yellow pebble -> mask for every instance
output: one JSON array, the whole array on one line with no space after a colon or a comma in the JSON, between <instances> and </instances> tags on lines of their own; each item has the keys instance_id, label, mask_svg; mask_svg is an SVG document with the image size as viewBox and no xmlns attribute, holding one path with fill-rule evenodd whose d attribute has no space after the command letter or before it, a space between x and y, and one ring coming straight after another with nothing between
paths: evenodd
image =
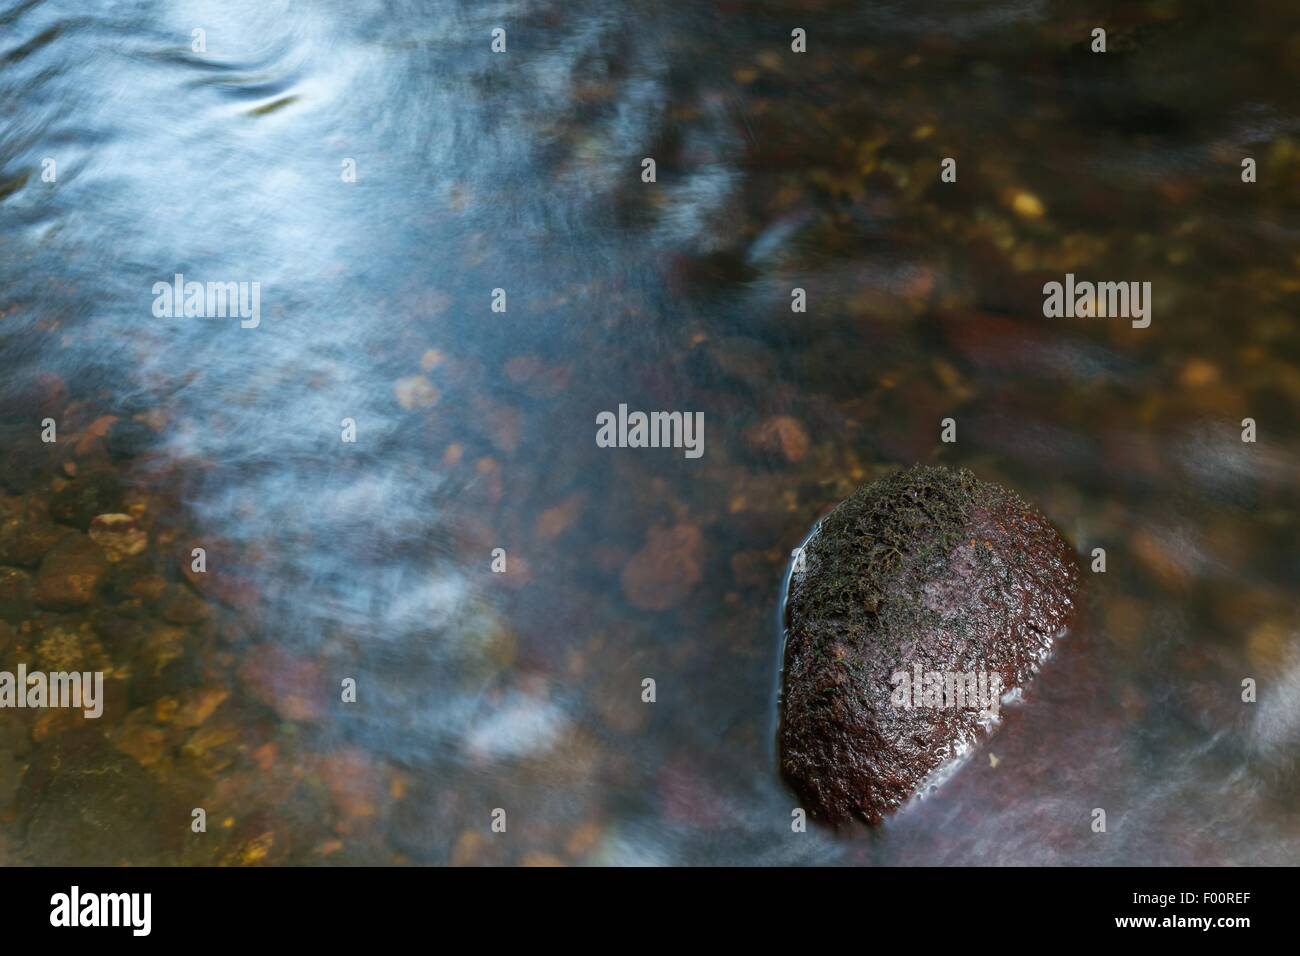
<instances>
[{"instance_id":1,"label":"yellow pebble","mask_svg":"<svg viewBox=\"0 0 1300 956\"><path fill-rule=\"evenodd\" d=\"M1031 193L1021 190L1015 193L1012 200L1012 208L1015 213L1023 218L1031 220L1041 219L1045 213L1045 209L1041 201Z\"/></svg>"},{"instance_id":2,"label":"yellow pebble","mask_svg":"<svg viewBox=\"0 0 1300 956\"><path fill-rule=\"evenodd\" d=\"M1220 376L1219 369L1213 363L1197 358L1191 358L1184 366L1180 374L1180 383L1185 386L1194 388L1209 385L1217 382Z\"/></svg>"}]
</instances>

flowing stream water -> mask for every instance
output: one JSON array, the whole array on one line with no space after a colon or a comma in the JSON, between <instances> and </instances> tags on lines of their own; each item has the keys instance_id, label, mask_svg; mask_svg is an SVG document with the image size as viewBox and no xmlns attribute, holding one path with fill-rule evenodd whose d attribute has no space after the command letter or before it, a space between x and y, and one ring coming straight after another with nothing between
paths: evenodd
<instances>
[{"instance_id":1,"label":"flowing stream water","mask_svg":"<svg viewBox=\"0 0 1300 956\"><path fill-rule=\"evenodd\" d=\"M0 0L0 669L73 667L106 672L104 716L6 709L0 716L0 861L47 863L1294 863L1300 856L1300 641L1297 482L1300 453L1300 10L1288 3L824 0L771 2ZM1037 502L1090 564L1104 547L1106 573L1087 572L1086 618L993 737L934 792L870 832L791 831L796 800L773 764L782 587L792 547L857 484L920 460L964 466ZM1152 283L1150 327L1102 317L1044 318L1042 284L1066 276ZM597 447L596 417L619 408L704 413L704 450ZM258 283L256 317L156 314L177 274L201 283ZM76 555L86 533L105 548L89 597L60 597L56 552ZM101 513L130 515L130 534L92 521ZM957 182L940 181L942 158L956 158ZM1109 51L1088 49L1100 25Z\"/></svg>"}]
</instances>

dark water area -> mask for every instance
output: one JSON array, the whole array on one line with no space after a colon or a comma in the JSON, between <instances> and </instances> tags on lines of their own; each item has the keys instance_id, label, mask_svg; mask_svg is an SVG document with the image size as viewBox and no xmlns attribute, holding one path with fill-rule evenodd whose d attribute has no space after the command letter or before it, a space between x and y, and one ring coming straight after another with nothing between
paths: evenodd
<instances>
[{"instance_id":1,"label":"dark water area","mask_svg":"<svg viewBox=\"0 0 1300 956\"><path fill-rule=\"evenodd\" d=\"M1233 864L1300 862L1300 641L1297 481L1300 446L1300 11L1289 3L837 2L82 3L0 0L0 668L103 670L106 702L98 721L64 710L0 710L0 860L6 863ZM993 737L933 792L870 832L791 831L797 798L778 778L773 754L782 590L792 547L856 485L919 461L964 466L1033 500L1077 548L1083 568L1105 547L1106 573L1086 573L1087 615ZM1150 327L1098 316L1044 318L1042 287L1065 277L1152 283ZM596 416L619 408L703 412L705 453L597 446ZM260 284L257 316L158 316L154 302L177 273L199 282ZM1107 29L1108 52L1089 51L1092 28ZM957 182L940 182L942 158L957 158ZM1093 808L1107 810L1108 833L1091 832Z\"/></svg>"}]
</instances>

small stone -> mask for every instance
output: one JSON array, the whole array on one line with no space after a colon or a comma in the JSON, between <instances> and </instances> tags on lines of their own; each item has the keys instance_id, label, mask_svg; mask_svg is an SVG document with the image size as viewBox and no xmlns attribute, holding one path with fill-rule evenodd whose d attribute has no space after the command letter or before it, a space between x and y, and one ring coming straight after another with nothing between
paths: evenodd
<instances>
[{"instance_id":1,"label":"small stone","mask_svg":"<svg viewBox=\"0 0 1300 956\"><path fill-rule=\"evenodd\" d=\"M667 610L682 601L703 577L703 537L698 527L683 523L670 528L651 528L645 546L633 556L624 568L621 577L622 588L630 603L637 608L654 611Z\"/></svg>"},{"instance_id":2,"label":"small stone","mask_svg":"<svg viewBox=\"0 0 1300 956\"><path fill-rule=\"evenodd\" d=\"M129 653L131 661L131 698L134 705L150 703L164 696L182 694L202 681L200 661L187 645L187 633L183 628L169 626L157 621L145 621L131 632L109 633L108 641L119 645ZM102 633L106 630L102 623L96 626Z\"/></svg>"},{"instance_id":3,"label":"small stone","mask_svg":"<svg viewBox=\"0 0 1300 956\"><path fill-rule=\"evenodd\" d=\"M538 537L546 541L554 540L575 524L585 503L585 496L579 493L570 496L555 506L541 513L535 523L535 532Z\"/></svg>"},{"instance_id":4,"label":"small stone","mask_svg":"<svg viewBox=\"0 0 1300 956\"><path fill-rule=\"evenodd\" d=\"M191 625L205 620L211 613L210 606L189 588L183 585L173 583L165 586L158 598L157 609L159 616L169 623L181 625Z\"/></svg>"},{"instance_id":5,"label":"small stone","mask_svg":"<svg viewBox=\"0 0 1300 956\"><path fill-rule=\"evenodd\" d=\"M1288 640L1290 632L1284 620L1276 619L1268 619L1261 622L1251 629L1248 639L1247 648L1252 665L1265 670L1276 671L1281 669L1291 644Z\"/></svg>"},{"instance_id":6,"label":"small stone","mask_svg":"<svg viewBox=\"0 0 1300 956\"><path fill-rule=\"evenodd\" d=\"M109 473L100 471L82 475L70 481L53 495L50 502L50 515L57 521L86 531L97 515L121 512L123 498L120 483Z\"/></svg>"},{"instance_id":7,"label":"small stone","mask_svg":"<svg viewBox=\"0 0 1300 956\"><path fill-rule=\"evenodd\" d=\"M466 830L459 837L451 852L450 866L469 866L474 865L480 854L483 842L483 836L476 831Z\"/></svg>"},{"instance_id":8,"label":"small stone","mask_svg":"<svg viewBox=\"0 0 1300 956\"><path fill-rule=\"evenodd\" d=\"M1220 380L1220 371L1216 365L1203 359L1193 358L1187 361L1180 372L1179 381L1183 386L1190 388L1198 388L1214 384Z\"/></svg>"},{"instance_id":9,"label":"small stone","mask_svg":"<svg viewBox=\"0 0 1300 956\"><path fill-rule=\"evenodd\" d=\"M1045 208L1041 200L1033 194L1024 190L1017 190L1012 194L1010 202L1012 210L1023 219L1032 220L1038 220L1044 217Z\"/></svg>"},{"instance_id":10,"label":"small stone","mask_svg":"<svg viewBox=\"0 0 1300 956\"><path fill-rule=\"evenodd\" d=\"M311 661L270 645L263 645L261 649L249 653L239 667L239 678L256 699L269 707L285 721L313 721L322 717L330 688L326 686L319 666ZM335 691L332 700L339 699Z\"/></svg>"},{"instance_id":11,"label":"small stone","mask_svg":"<svg viewBox=\"0 0 1300 956\"><path fill-rule=\"evenodd\" d=\"M181 747L182 755L197 761L208 771L217 771L228 767L233 760L233 752L239 740L239 731L233 724L217 723L201 726L191 735Z\"/></svg>"},{"instance_id":12,"label":"small stone","mask_svg":"<svg viewBox=\"0 0 1300 956\"><path fill-rule=\"evenodd\" d=\"M152 722L150 708L140 708L127 714L124 720L109 732L109 740L117 750L133 758L143 766L148 767L158 762L165 751L166 733Z\"/></svg>"},{"instance_id":13,"label":"small stone","mask_svg":"<svg viewBox=\"0 0 1300 956\"><path fill-rule=\"evenodd\" d=\"M133 575L123 578L119 578L115 586L120 593L131 598L136 598L150 602L158 602L167 590L168 582L159 575L150 573L140 575Z\"/></svg>"},{"instance_id":14,"label":"small stone","mask_svg":"<svg viewBox=\"0 0 1300 956\"><path fill-rule=\"evenodd\" d=\"M399 405L406 410L414 410L432 407L439 400L440 394L438 389L426 378L422 376L413 376L398 380L395 386L395 392Z\"/></svg>"},{"instance_id":15,"label":"small stone","mask_svg":"<svg viewBox=\"0 0 1300 956\"><path fill-rule=\"evenodd\" d=\"M598 846L601 838L602 832L601 825L593 821L588 821L579 825L566 842L565 851L570 857L582 857L588 854Z\"/></svg>"},{"instance_id":16,"label":"small stone","mask_svg":"<svg viewBox=\"0 0 1300 956\"><path fill-rule=\"evenodd\" d=\"M0 567L0 619L16 624L30 617L34 609L34 588L31 574L21 569L10 567Z\"/></svg>"},{"instance_id":17,"label":"small stone","mask_svg":"<svg viewBox=\"0 0 1300 956\"><path fill-rule=\"evenodd\" d=\"M35 596L39 606L52 610L70 610L89 604L104 580L108 569L108 563L101 548L85 535L73 534L63 539L45 556L36 575Z\"/></svg>"},{"instance_id":18,"label":"small stone","mask_svg":"<svg viewBox=\"0 0 1300 956\"><path fill-rule=\"evenodd\" d=\"M810 447L810 440L806 431L798 420L790 416L775 416L747 430L744 437L748 445L755 450L780 456L789 462L796 463L804 459Z\"/></svg>"},{"instance_id":19,"label":"small stone","mask_svg":"<svg viewBox=\"0 0 1300 956\"><path fill-rule=\"evenodd\" d=\"M115 563L125 557L137 555L145 551L148 545L148 534L138 527L135 519L130 514L100 514L90 522L89 537L100 545L109 561Z\"/></svg>"},{"instance_id":20,"label":"small stone","mask_svg":"<svg viewBox=\"0 0 1300 956\"><path fill-rule=\"evenodd\" d=\"M36 567L58 541L71 532L40 517L20 514L5 520L0 526L0 563L25 567Z\"/></svg>"},{"instance_id":21,"label":"small stone","mask_svg":"<svg viewBox=\"0 0 1300 956\"><path fill-rule=\"evenodd\" d=\"M274 832L269 831L260 834L240 844L237 850L228 856L226 862L241 866L252 866L267 862L275 848L275 837Z\"/></svg>"},{"instance_id":22,"label":"small stone","mask_svg":"<svg viewBox=\"0 0 1300 956\"><path fill-rule=\"evenodd\" d=\"M74 454L82 458L96 455L105 450L105 440L118 419L111 415L101 417L93 421L85 427L77 437L73 447Z\"/></svg>"},{"instance_id":23,"label":"small stone","mask_svg":"<svg viewBox=\"0 0 1300 956\"><path fill-rule=\"evenodd\" d=\"M61 626L54 626L46 630L36 646L37 661L45 671L78 671L82 669L85 657L81 637L77 632Z\"/></svg>"},{"instance_id":24,"label":"small stone","mask_svg":"<svg viewBox=\"0 0 1300 956\"><path fill-rule=\"evenodd\" d=\"M221 687L211 687L198 690L187 698L186 702L175 711L174 720L177 725L185 728L196 727L206 722L229 696L229 691Z\"/></svg>"},{"instance_id":25,"label":"small stone","mask_svg":"<svg viewBox=\"0 0 1300 956\"><path fill-rule=\"evenodd\" d=\"M320 763L320 771L329 792L334 808L345 821L369 818L377 814L383 791L381 770L365 752L355 748L345 748L323 758Z\"/></svg>"},{"instance_id":26,"label":"small stone","mask_svg":"<svg viewBox=\"0 0 1300 956\"><path fill-rule=\"evenodd\" d=\"M163 696L153 702L153 719L160 724L172 723L176 718L180 708L179 702L174 696Z\"/></svg>"}]
</instances>

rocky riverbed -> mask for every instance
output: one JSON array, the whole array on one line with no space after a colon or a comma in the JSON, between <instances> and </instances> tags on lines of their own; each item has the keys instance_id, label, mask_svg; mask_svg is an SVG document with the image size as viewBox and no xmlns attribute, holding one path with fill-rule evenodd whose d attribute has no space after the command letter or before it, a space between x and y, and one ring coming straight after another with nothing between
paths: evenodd
<instances>
[{"instance_id":1,"label":"rocky riverbed","mask_svg":"<svg viewBox=\"0 0 1300 956\"><path fill-rule=\"evenodd\" d=\"M0 861L67 860L54 820L64 819L96 861L144 863L1072 863L1293 862L1300 851L1296 606L1300 389L1295 242L1300 216L1300 28L1293 5L1149 0L1118 11L941 0L934 6L860 2L642 5L575 0L390 9L238 1L204 6L209 50L193 52L188 6L0 3L0 669L68 664L105 672L105 713L0 711ZM1080 555L1087 615L996 732L931 797L849 837L791 822L803 799L779 774L777 711L782 583L797 542L857 488L917 462L967 469L1032 501ZM1065 277L1151 282L1152 324L1043 314L1043 286ZM705 450L597 447L597 414L623 406L704 414ZM179 273L201 282L261 281L260 321L153 314L151 288ZM1086 38L1105 12L1114 56L1093 58ZM500 16L511 22L508 54L487 45ZM1109 834L1088 827L1096 807L1109 811ZM807 53L790 49L793 24L808 31ZM643 158L658 159L657 183L641 181ZM1242 182L1243 158L1258 160L1258 181Z\"/></svg>"}]
</instances>

